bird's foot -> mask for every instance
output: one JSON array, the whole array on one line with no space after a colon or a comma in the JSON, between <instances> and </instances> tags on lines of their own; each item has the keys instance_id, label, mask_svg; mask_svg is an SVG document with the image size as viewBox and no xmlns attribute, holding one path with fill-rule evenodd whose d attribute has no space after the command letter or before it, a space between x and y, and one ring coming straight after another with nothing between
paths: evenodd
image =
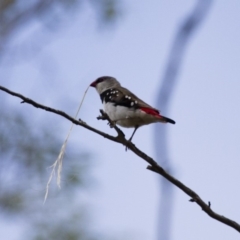
<instances>
[{"instance_id":1,"label":"bird's foot","mask_svg":"<svg viewBox=\"0 0 240 240\"><path fill-rule=\"evenodd\" d=\"M116 122L112 121L107 114L108 113L106 113L102 110L100 110L101 115L96 118L99 120L108 120L108 125L112 128L114 128L116 126Z\"/></svg>"},{"instance_id":2,"label":"bird's foot","mask_svg":"<svg viewBox=\"0 0 240 240\"><path fill-rule=\"evenodd\" d=\"M115 129L118 134L119 137L124 138L125 136L125 134L117 127L116 122L117 121L112 121L107 114L108 113L106 113L102 110L100 110L101 115L96 118L99 120L108 120L108 124L110 127Z\"/></svg>"},{"instance_id":3,"label":"bird's foot","mask_svg":"<svg viewBox=\"0 0 240 240\"><path fill-rule=\"evenodd\" d=\"M128 145L133 144L132 142L132 138L131 137L128 141L127 139L127 144L125 148L125 151L129 150L128 149Z\"/></svg>"},{"instance_id":4,"label":"bird's foot","mask_svg":"<svg viewBox=\"0 0 240 240\"><path fill-rule=\"evenodd\" d=\"M109 128L114 128L116 126L116 122L110 121L112 122L108 122L108 125L111 127Z\"/></svg>"}]
</instances>

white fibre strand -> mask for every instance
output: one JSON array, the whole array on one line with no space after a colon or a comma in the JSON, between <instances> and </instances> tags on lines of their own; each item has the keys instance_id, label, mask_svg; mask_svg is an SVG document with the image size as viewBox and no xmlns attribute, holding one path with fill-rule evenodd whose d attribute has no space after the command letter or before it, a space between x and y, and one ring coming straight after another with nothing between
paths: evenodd
<instances>
[{"instance_id":1,"label":"white fibre strand","mask_svg":"<svg viewBox=\"0 0 240 240\"><path fill-rule=\"evenodd\" d=\"M55 170L57 167L57 185L60 189L61 187L61 174L62 170L63 160L64 155L68 140L72 131L74 124L75 123L72 123L67 135L67 136L62 146L59 154L57 158L51 167L52 169L51 173L48 180L46 187L46 190L44 200L44 204L48 196L50 183L51 183L54 173L55 175ZM77 119L77 117L79 113L83 103L84 99L89 88L89 86L84 93L83 97L81 101L74 119Z\"/></svg>"}]
</instances>

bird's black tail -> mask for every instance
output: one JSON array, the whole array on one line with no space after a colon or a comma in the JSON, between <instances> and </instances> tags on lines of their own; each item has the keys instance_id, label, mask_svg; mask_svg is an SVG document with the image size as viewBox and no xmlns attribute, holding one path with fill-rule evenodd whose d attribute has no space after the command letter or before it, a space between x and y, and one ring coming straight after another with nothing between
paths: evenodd
<instances>
[{"instance_id":1,"label":"bird's black tail","mask_svg":"<svg viewBox=\"0 0 240 240\"><path fill-rule=\"evenodd\" d=\"M175 121L169 118L162 116L161 116L165 122L173 124L175 124Z\"/></svg>"}]
</instances>

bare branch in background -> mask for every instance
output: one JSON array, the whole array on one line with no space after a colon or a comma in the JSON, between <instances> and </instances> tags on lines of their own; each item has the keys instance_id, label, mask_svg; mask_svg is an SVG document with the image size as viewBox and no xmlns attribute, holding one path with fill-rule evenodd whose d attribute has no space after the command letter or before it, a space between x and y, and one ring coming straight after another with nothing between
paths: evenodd
<instances>
[{"instance_id":1,"label":"bare branch in background","mask_svg":"<svg viewBox=\"0 0 240 240\"><path fill-rule=\"evenodd\" d=\"M68 12L80 12L76 9L84 8L83 1L79 0L36 0L32 1L18 0L1 0L0 3L0 56L1 58L4 52L9 52L9 48L11 49L12 40L14 41L15 34L24 29L24 28L28 30L32 23L37 23L36 25L40 23L52 32L58 27L64 18L64 17L68 17L68 21L74 14L65 14ZM98 22L105 26L108 24L116 22L120 13L120 3L115 0L102 0L98 1L92 0L87 0L87 3L91 4L92 8L96 10L96 14L99 20ZM29 37L26 37L26 42L25 40L21 45L25 48L30 49L34 48L32 38L36 37L36 32L42 32L38 30L34 30L33 29L34 33L29 41ZM24 53L26 51L24 48Z\"/></svg>"},{"instance_id":2,"label":"bare branch in background","mask_svg":"<svg viewBox=\"0 0 240 240\"><path fill-rule=\"evenodd\" d=\"M27 23L31 23L33 19L35 19L43 14L45 14L52 9L53 5L58 2L60 1L56 0L39 0L34 3L27 4L27 5L20 1L9 1L5 0L1 5L0 12L1 17L0 20L0 52L2 52L4 47L9 41L13 34L17 32L19 30ZM13 14L8 14L11 13Z\"/></svg>"},{"instance_id":3,"label":"bare branch in background","mask_svg":"<svg viewBox=\"0 0 240 240\"><path fill-rule=\"evenodd\" d=\"M193 34L204 20L209 12L212 2L211 0L198 0L195 7L188 17L186 17L182 24L179 28L174 39L167 63L165 71L161 81L161 85L158 94L157 102L156 106L160 109L165 113L167 113L169 109L170 101L173 95L175 87L177 86L177 77L183 62L184 55L189 42ZM171 234L171 222L173 210L173 186L166 180L161 178L161 190L160 194L161 198L160 208L159 212L158 237L159 240L171 240L170 232ZM157 162L163 166L170 172L172 172L172 168L170 159L170 155L168 150L167 139L167 127L159 125L155 125L154 138L155 136L155 149L157 158Z\"/></svg>"},{"instance_id":4,"label":"bare branch in background","mask_svg":"<svg viewBox=\"0 0 240 240\"><path fill-rule=\"evenodd\" d=\"M0 90L1 90L9 94L17 97L23 100L22 103L27 103L34 106L34 107L42 109L56 114L62 116L77 125L79 125L91 131L96 133L101 136L110 140L124 145L138 156L147 162L150 165L146 168L157 173L162 176L174 185L180 189L190 197L191 197L190 202L196 202L201 208L201 209L211 217L231 227L240 232L240 225L236 222L230 219L218 214L211 209L209 202L204 202L197 193L192 190L185 185L163 169L154 159L150 157L139 149L131 142L127 140L122 132L119 128L115 126L114 128L117 132L117 136L112 136L90 126L86 123L80 120L77 120L68 115L64 112L38 103L18 93L12 91L4 87L0 86ZM103 111L101 119L109 119Z\"/></svg>"}]
</instances>

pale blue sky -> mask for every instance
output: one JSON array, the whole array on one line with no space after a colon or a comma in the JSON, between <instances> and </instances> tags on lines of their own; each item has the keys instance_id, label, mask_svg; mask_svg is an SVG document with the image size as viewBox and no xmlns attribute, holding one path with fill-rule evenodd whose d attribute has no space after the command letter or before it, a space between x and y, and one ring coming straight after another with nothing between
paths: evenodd
<instances>
[{"instance_id":1,"label":"pale blue sky","mask_svg":"<svg viewBox=\"0 0 240 240\"><path fill-rule=\"evenodd\" d=\"M199 194L206 201L211 201L213 210L240 223L240 210L238 206L240 201L239 185L240 151L239 145L240 133L240 115L239 111L240 95L240 30L240 2L236 0L226 1L215 1L207 18L193 37L187 50L170 110L168 115L176 121L176 125L166 126L169 130L169 138L170 152L176 177ZM63 110L70 114L74 115L87 86L98 77L104 75L111 75L117 78L120 82L151 105L155 104L157 91L174 35L179 24L194 5L195 1L190 0L170 1L141 1L134 0L124 2L124 13L116 28L109 31L99 31L93 11L88 7L65 29L52 36L50 41L39 54L15 65L11 71L7 68L4 75L10 79L6 86L44 104ZM75 127L69 143L93 151L95 165L93 171L97 185L96 189L82 196L92 209L92 213L95 223L94 230L109 231L113 235L122 233L130 236L129 239L146 240L156 240L159 196L157 175L146 170L146 163L129 151L125 153L125 148L100 137L80 127ZM172 239L196 240L205 239L238 239L238 232L210 218L195 203L189 203L189 198L176 187L175 194L174 219L172 229ZM94 89L89 89L80 116L86 122L104 131L115 134L105 123L95 120L102 103ZM146 153L154 157L153 126L147 126L138 130L133 142ZM61 123L63 141L70 124L64 119L33 108L35 117L54 125L55 119ZM8 97L10 103L16 105L16 99ZM124 130L129 137L132 130Z\"/></svg>"}]
</instances>

